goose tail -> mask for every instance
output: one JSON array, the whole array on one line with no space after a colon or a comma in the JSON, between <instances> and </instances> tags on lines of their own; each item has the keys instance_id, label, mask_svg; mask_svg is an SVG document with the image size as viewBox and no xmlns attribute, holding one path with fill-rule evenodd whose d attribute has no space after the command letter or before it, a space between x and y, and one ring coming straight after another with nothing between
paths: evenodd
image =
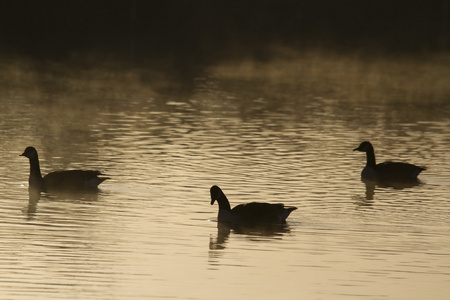
<instances>
[{"instance_id":1,"label":"goose tail","mask_svg":"<svg viewBox=\"0 0 450 300\"><path fill-rule=\"evenodd\" d=\"M287 219L291 212L297 209L297 207L291 206L287 206L289 207L284 207L283 213L282 213L281 218L284 222Z\"/></svg>"}]
</instances>

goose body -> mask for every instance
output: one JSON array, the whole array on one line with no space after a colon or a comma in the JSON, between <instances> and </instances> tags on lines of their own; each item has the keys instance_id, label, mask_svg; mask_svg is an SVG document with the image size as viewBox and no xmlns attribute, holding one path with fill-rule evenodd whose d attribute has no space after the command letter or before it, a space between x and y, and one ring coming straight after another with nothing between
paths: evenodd
<instances>
[{"instance_id":1,"label":"goose body","mask_svg":"<svg viewBox=\"0 0 450 300\"><path fill-rule=\"evenodd\" d=\"M52 172L42 177L39 162L37 151L34 147L27 147L22 155L29 159L30 164L29 187L46 192L53 190L85 190L96 189L98 185L109 177L98 177L102 175L99 171L83 170L78 170L58 171Z\"/></svg>"},{"instance_id":2,"label":"goose body","mask_svg":"<svg viewBox=\"0 0 450 300\"><path fill-rule=\"evenodd\" d=\"M210 190L211 198L211 204L212 206L216 200L219 204L218 221L235 225L255 226L263 224L284 224L291 212L297 209L295 206L288 207L278 203L274 204L257 202L253 202L245 204L236 205L232 210L227 198L221 189L217 186L212 186Z\"/></svg>"},{"instance_id":3,"label":"goose body","mask_svg":"<svg viewBox=\"0 0 450 300\"><path fill-rule=\"evenodd\" d=\"M356 148L352 151L357 151L366 152L367 162L361 173L361 177L365 179L377 180L382 181L410 181L417 180L417 176L427 168L418 166L412 164L400 162L395 162L389 161L377 164L375 158L374 149L371 143L367 141L364 141Z\"/></svg>"}]
</instances>

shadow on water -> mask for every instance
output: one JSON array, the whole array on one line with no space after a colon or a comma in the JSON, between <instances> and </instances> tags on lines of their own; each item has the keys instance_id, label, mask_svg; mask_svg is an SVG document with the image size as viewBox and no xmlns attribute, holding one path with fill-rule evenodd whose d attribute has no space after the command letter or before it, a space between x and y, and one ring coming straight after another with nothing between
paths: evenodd
<instances>
[{"instance_id":1,"label":"shadow on water","mask_svg":"<svg viewBox=\"0 0 450 300\"><path fill-rule=\"evenodd\" d=\"M418 179L407 181L378 181L367 179L361 178L361 180L365 186L365 196L356 196L357 204L360 206L372 207L375 197L375 192L376 188L387 189L391 188L395 190L399 190L408 189L423 185L424 183Z\"/></svg>"},{"instance_id":2,"label":"shadow on water","mask_svg":"<svg viewBox=\"0 0 450 300\"><path fill-rule=\"evenodd\" d=\"M289 225L285 224L266 224L252 227L232 226L226 223L218 222L217 227L218 230L216 238L210 237L209 250L221 250L226 248L225 244L226 244L232 231L236 234L246 235L250 237L278 237L290 232Z\"/></svg>"},{"instance_id":3,"label":"shadow on water","mask_svg":"<svg viewBox=\"0 0 450 300\"><path fill-rule=\"evenodd\" d=\"M385 188L392 188L396 190L400 190L408 188L412 188L424 184L418 179L407 181L376 181L364 179L360 179L366 186L366 195L371 195L368 192L376 187Z\"/></svg>"},{"instance_id":4,"label":"shadow on water","mask_svg":"<svg viewBox=\"0 0 450 300\"><path fill-rule=\"evenodd\" d=\"M69 190L55 190L51 192L42 192L38 189L34 188L29 188L28 191L29 195L29 199L26 211L27 216L28 220L32 219L36 216L38 209L38 204L42 197L45 199L55 200L74 201L94 201L98 200L99 189L95 189L79 191Z\"/></svg>"},{"instance_id":5,"label":"shadow on water","mask_svg":"<svg viewBox=\"0 0 450 300\"><path fill-rule=\"evenodd\" d=\"M31 188L29 188L29 200L26 212L27 214L28 220L33 219L36 214L37 210L37 206L41 196L41 193L39 189Z\"/></svg>"}]
</instances>

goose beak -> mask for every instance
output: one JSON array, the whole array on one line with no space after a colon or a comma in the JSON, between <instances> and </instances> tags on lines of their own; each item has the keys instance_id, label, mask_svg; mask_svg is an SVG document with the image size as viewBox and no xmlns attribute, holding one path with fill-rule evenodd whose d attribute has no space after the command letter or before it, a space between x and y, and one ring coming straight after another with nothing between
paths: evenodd
<instances>
[{"instance_id":1,"label":"goose beak","mask_svg":"<svg viewBox=\"0 0 450 300\"><path fill-rule=\"evenodd\" d=\"M213 199L212 197L211 200L210 204L213 205L215 201L214 197Z\"/></svg>"}]
</instances>

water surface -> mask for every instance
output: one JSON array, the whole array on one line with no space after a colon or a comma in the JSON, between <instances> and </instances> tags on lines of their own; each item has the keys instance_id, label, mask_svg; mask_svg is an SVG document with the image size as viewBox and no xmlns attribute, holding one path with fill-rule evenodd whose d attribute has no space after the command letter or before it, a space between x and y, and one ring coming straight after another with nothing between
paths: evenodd
<instances>
[{"instance_id":1,"label":"water surface","mask_svg":"<svg viewBox=\"0 0 450 300\"><path fill-rule=\"evenodd\" d=\"M27 73L16 66L10 83L0 94L1 179L0 217L1 227L0 293L4 299L271 299L446 299L450 291L450 180L448 147L450 140L450 103L439 77L434 78L436 92L414 86L409 87L393 71L390 88L384 85L387 79L377 72L362 73L363 66L339 62L341 76L324 77L325 67L292 60L290 69L279 64L260 66L245 64L219 66L173 81L131 72L123 73L93 71L74 75ZM279 202L299 207L291 214L285 229L271 232L237 232L220 227L216 221L218 207L210 205L209 187L218 184L229 198L232 206L249 201ZM28 161L19 155L30 144L38 149L43 174L60 169L99 169L110 177L95 194L42 195L38 201L30 201L27 188ZM364 153L351 151L364 139L373 142L378 161L393 159L427 166L419 185L401 188L365 185L359 178L365 162ZM359 78L361 85L343 78ZM428 78L418 78L417 82L431 82Z\"/></svg>"}]
</instances>

